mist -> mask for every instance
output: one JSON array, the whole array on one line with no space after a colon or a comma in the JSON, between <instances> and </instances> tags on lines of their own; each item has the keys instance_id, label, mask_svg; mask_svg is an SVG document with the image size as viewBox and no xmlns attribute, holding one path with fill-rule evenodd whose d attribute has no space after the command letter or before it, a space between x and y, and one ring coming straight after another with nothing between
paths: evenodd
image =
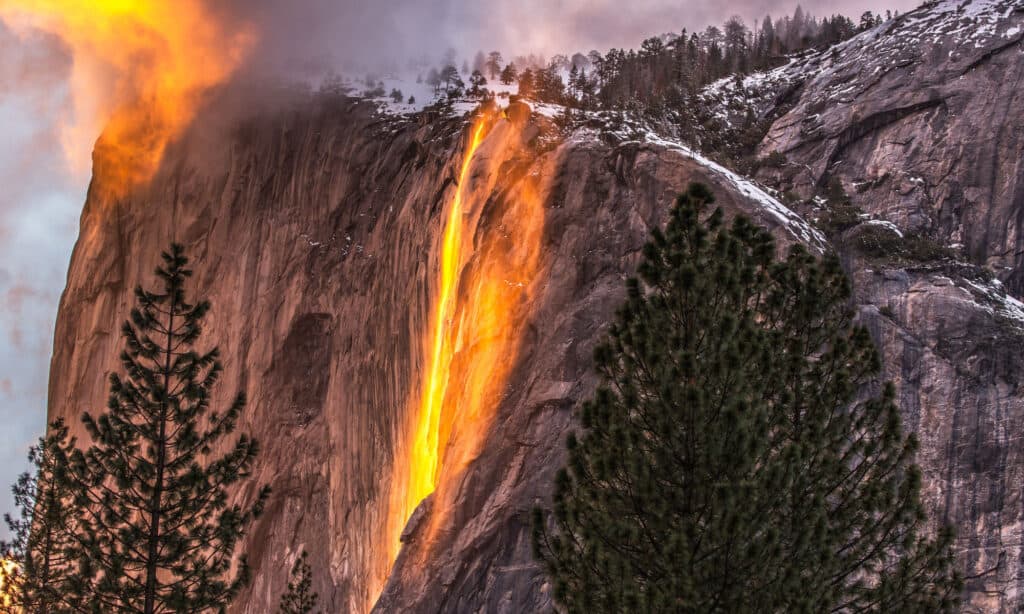
<instances>
[{"instance_id":1,"label":"mist","mask_svg":"<svg viewBox=\"0 0 1024 614\"><path fill-rule=\"evenodd\" d=\"M371 3L360 0L293 0L235 0L235 4L224 9L229 19L254 24L262 40L249 65L250 72L298 77L387 65L402 65L410 61L434 63L449 49L455 50L459 59L470 58L478 50L499 50L508 58L521 54L535 53L548 55L596 49L605 53L610 47L635 48L646 37L687 29L691 31L722 23L735 14L751 24L769 14L778 17L792 13L800 2L789 0L742 0L727 2L719 0L632 0L628 4L617 0L516 0L485 3L465 0L381 0ZM826 0L802 3L805 11L820 17L842 12L856 21L864 10L905 12L916 7L921 0Z\"/></svg>"}]
</instances>

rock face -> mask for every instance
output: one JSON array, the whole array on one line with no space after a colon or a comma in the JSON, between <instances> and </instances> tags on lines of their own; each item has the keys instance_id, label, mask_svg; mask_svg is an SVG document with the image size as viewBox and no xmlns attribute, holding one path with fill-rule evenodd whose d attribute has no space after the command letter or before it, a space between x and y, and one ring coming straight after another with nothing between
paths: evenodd
<instances>
[{"instance_id":1,"label":"rock face","mask_svg":"<svg viewBox=\"0 0 1024 614\"><path fill-rule=\"evenodd\" d=\"M445 449L437 491L403 528L403 549L392 567L389 513L396 467L406 462L426 360L424 348L438 292L437 269L446 214L456 189L470 128L463 118L380 116L368 103L324 96L226 127L198 126L171 150L151 186L116 202L103 191L101 167L87 202L58 321L50 387L50 415L77 423L78 413L103 407L134 285L149 281L160 250L173 240L184 244L196 263L195 289L214 303L204 340L220 347L226 369L219 400L243 389L251 401L240 428L262 441L256 480L274 487L271 503L246 540L256 579L231 611L256 614L274 610L296 556L308 549L325 612L531 612L550 608L549 592L531 555L529 513L548 494L578 402L594 389L590 355L623 292L651 227L661 223L676 194L694 180L710 183L726 213L747 215L772 228L783 246L796 240L829 250L823 236L762 190L681 146L650 136L644 141L622 141L588 128L558 139L548 121L519 109L489 125L464 187L468 211L459 305L471 299L472 282L496 251L518 248L506 219L520 196L534 189L544 210L540 265L533 277L506 281L529 299L510 333L518 340L481 444L467 459ZM761 150L782 152L789 162L759 175L765 182L809 196L835 176L847 186L854 205L877 219L836 238L854 280L862 315L886 354L886 376L897 383L907 425L919 433L928 502L937 519L958 524L960 557L971 576L992 570L968 582L969 607L987 611L1016 610L1024 596L1022 402L1024 306L1011 297L1021 295L1022 144L1019 78L1024 74L1019 36L1022 15L1012 3L980 0L964 9L943 2L858 37L799 77L776 102L791 109L775 122ZM856 233L919 233L942 245L964 244L960 258L911 263L857 250ZM913 32L939 31L934 43L899 46ZM454 361L471 363L476 340L468 339ZM256 483L235 496L253 497Z\"/></svg>"},{"instance_id":2,"label":"rock face","mask_svg":"<svg viewBox=\"0 0 1024 614\"><path fill-rule=\"evenodd\" d=\"M762 153L781 152L789 160L781 171L761 172L764 179L774 178L785 188L807 196L837 178L866 214L895 223L899 228L957 247L969 261L992 268L1014 296L1024 295L1024 168L1024 6L1017 0L943 0L886 23L829 51L797 63L783 71L796 76L788 92L780 92L790 110L775 122L762 144Z\"/></svg>"},{"instance_id":3,"label":"rock face","mask_svg":"<svg viewBox=\"0 0 1024 614\"><path fill-rule=\"evenodd\" d=\"M760 170L759 178L781 190L808 197L823 193L830 182L840 181L855 212L870 220L833 237L853 276L863 316L884 351L887 377L896 382L907 425L915 429L922 443L918 459L924 471L926 496L936 519L956 525L959 551L967 574L967 610L1018 611L1024 597L1023 500L1024 471L1020 433L1024 431L1023 312L1019 300L1024 294L1024 88L1024 6L1017 0L936 1L852 39L836 49L793 62L772 76L778 86L773 104L784 110L761 143L761 155L782 154L784 163Z\"/></svg>"},{"instance_id":4,"label":"rock face","mask_svg":"<svg viewBox=\"0 0 1024 614\"><path fill-rule=\"evenodd\" d=\"M173 240L183 243L196 262L195 288L215 306L204 338L220 347L226 368L220 399L244 389L250 402L240 427L263 443L255 476L275 489L267 510L247 540L256 580L233 611L259 613L274 610L293 560L307 549L326 611L369 611L388 576L388 515L395 463L407 462L407 439L425 359L421 348L434 304L440 236L469 127L459 118L418 123L377 117L370 105L344 99L321 100L244 123L216 142L201 128L181 142L148 189L112 203L95 182L85 209L58 322L50 394L50 414L77 423L78 413L104 407L107 374L117 367L119 323L126 317L135 285L149 282L160 251ZM624 279L635 265L651 226L660 223L676 194L694 180L711 184L729 213L744 213L778 229L782 242L819 238L805 223L751 184L705 163L677 145L635 142L612 146L587 132L554 147L539 124L520 128L515 156L501 162L495 177L472 171L469 201L477 208L466 272L478 266L488 234L501 231L501 211L526 181L544 185L543 275L526 281L533 296L520 336L522 344L482 449L465 470L443 465L441 481L454 483L427 513L443 517L440 533L428 543L411 525L406 546L389 580L378 611L534 611L548 602L529 546L528 511L550 488L576 402L593 388L589 357L602 327L624 295ZM510 123L498 119L480 148L484 157ZM237 496L252 497L255 484Z\"/></svg>"}]
</instances>

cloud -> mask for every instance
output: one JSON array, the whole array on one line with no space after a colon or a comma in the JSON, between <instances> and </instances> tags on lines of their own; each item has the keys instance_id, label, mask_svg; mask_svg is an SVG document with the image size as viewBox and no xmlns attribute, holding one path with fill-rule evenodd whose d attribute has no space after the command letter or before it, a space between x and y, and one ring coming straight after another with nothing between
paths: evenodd
<instances>
[{"instance_id":1,"label":"cloud","mask_svg":"<svg viewBox=\"0 0 1024 614\"><path fill-rule=\"evenodd\" d=\"M721 23L736 14L751 23L769 13L776 17L792 13L800 2L789 0L633 0L627 4L617 0L503 0L483 2L472 0L292 0L235 0L224 11L240 23L255 23L263 40L250 68L288 73L311 73L347 65L371 64L380 60L399 62L420 58L434 60L450 47L469 57L477 50L499 49L508 57L521 53L568 53L615 47L637 47L643 38L684 29L694 30ZM804 3L804 10L818 16L844 12L856 20L864 10L912 10L921 0L816 0Z\"/></svg>"},{"instance_id":2,"label":"cloud","mask_svg":"<svg viewBox=\"0 0 1024 614\"><path fill-rule=\"evenodd\" d=\"M71 174L59 134L69 108L67 81L71 59L58 40L34 31L16 34L0 23L0 186L0 318L0 421L4 426L0 440L0 512L10 511L8 487L27 466L25 450L42 431L46 420L46 395L49 360L57 304L66 274L70 250L76 235L78 213L82 204L87 176ZM0 538L5 537L6 529L0 526Z\"/></svg>"}]
</instances>

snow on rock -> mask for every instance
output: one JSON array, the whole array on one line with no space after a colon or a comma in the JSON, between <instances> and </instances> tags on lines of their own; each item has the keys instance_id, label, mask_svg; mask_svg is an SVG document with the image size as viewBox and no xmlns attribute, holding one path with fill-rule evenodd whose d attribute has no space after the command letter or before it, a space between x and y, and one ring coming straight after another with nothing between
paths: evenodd
<instances>
[{"instance_id":1,"label":"snow on rock","mask_svg":"<svg viewBox=\"0 0 1024 614\"><path fill-rule=\"evenodd\" d=\"M979 307L990 313L1010 321L1019 328L1024 329L1024 303L1007 294L1005 289L999 280L992 280L988 282L982 282L963 279L963 283L968 286L967 290Z\"/></svg>"},{"instance_id":2,"label":"snow on rock","mask_svg":"<svg viewBox=\"0 0 1024 614\"><path fill-rule=\"evenodd\" d=\"M823 234L752 181L739 175L688 147L679 143L667 140L649 131L644 137L644 141L678 152L704 166L730 183L736 190L761 207L784 226L795 238L822 253L827 250L827 240Z\"/></svg>"},{"instance_id":3,"label":"snow on rock","mask_svg":"<svg viewBox=\"0 0 1024 614\"><path fill-rule=\"evenodd\" d=\"M913 64L941 42L955 40L955 47L949 51L950 66L969 65L979 49L998 47L1014 40L1024 40L1021 27L1008 21L1012 14L1024 7L1021 0L931 0L917 9L886 22L825 50L804 52L793 56L787 64L768 71L751 74L738 79L734 76L726 77L705 87L699 96L714 116L730 128L751 109L760 117L773 109L780 94L805 82L814 81L831 84L825 91L826 97L818 102L821 106L850 104L861 93L873 87L894 69ZM816 118L810 115L804 117L809 129Z\"/></svg>"},{"instance_id":4,"label":"snow on rock","mask_svg":"<svg viewBox=\"0 0 1024 614\"><path fill-rule=\"evenodd\" d=\"M898 237L903 238L905 234L892 222L887 220L877 219L870 219L863 222L867 225L881 226L895 233Z\"/></svg>"}]
</instances>

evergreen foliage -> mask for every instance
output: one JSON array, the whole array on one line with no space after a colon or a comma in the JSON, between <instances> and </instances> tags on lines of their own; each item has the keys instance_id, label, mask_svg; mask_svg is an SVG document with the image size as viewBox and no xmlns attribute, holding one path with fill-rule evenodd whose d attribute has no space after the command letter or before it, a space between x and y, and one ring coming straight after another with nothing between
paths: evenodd
<instances>
[{"instance_id":1,"label":"evergreen foliage","mask_svg":"<svg viewBox=\"0 0 1024 614\"><path fill-rule=\"evenodd\" d=\"M125 346L120 358L125 375L111 374L108 411L95 417L87 413L82 417L93 443L84 453L76 450L71 459L71 472L76 483L76 505L81 511L80 584L72 592L80 612L222 612L250 578L245 556L236 559L238 543L263 506L270 489L260 488L251 507L228 503L227 489L249 478L258 443L244 434L229 442L246 402L240 393L223 413L211 409L211 394L223 370L216 349L201 354L194 349L210 306L207 301L188 302L184 285L192 273L181 247L174 244L155 273L163 286L158 292L136 289L136 305L122 330Z\"/></svg>"},{"instance_id":2,"label":"evergreen foliage","mask_svg":"<svg viewBox=\"0 0 1024 614\"><path fill-rule=\"evenodd\" d=\"M0 542L0 556L7 564L0 564L0 582L7 600L0 602L0 612L18 613L35 612L59 613L69 611L65 598L65 591L77 571L72 561L76 543L73 536L76 525L76 514L71 503L73 499L67 478L68 453L75 443L68 440L68 428L59 420L51 424L48 434L29 450L28 458L34 472L22 474L12 489L15 505L21 511L17 519L5 514L5 520L13 539L9 542Z\"/></svg>"},{"instance_id":3,"label":"evergreen foliage","mask_svg":"<svg viewBox=\"0 0 1024 614\"><path fill-rule=\"evenodd\" d=\"M514 63L508 63L502 70L500 74L500 80L502 84L508 85L516 81L519 77L518 72Z\"/></svg>"},{"instance_id":4,"label":"evergreen foliage","mask_svg":"<svg viewBox=\"0 0 1024 614\"><path fill-rule=\"evenodd\" d=\"M311 569L307 561L308 553L304 551L293 567L291 574L291 581L288 585L286 593L282 597L279 610L280 614L311 614L318 603L318 594L312 591L312 574Z\"/></svg>"},{"instance_id":5,"label":"evergreen foliage","mask_svg":"<svg viewBox=\"0 0 1024 614\"><path fill-rule=\"evenodd\" d=\"M865 328L854 325L849 284L835 257L819 260L797 245L779 262L771 236L741 216L728 226L720 209L706 214L714 196L702 185L693 185L677 202L665 231L655 230L637 279L629 280L627 300L594 357L603 383L581 410L583 435L568 437L569 466L557 475L552 514L535 511L535 547L553 582L555 600L567 612L941 612L955 609L961 580L952 570L951 531L931 536L919 496L921 476L913 461L916 439L903 434L892 385L876 386L881 360Z\"/></svg>"},{"instance_id":6,"label":"evergreen foliage","mask_svg":"<svg viewBox=\"0 0 1024 614\"><path fill-rule=\"evenodd\" d=\"M439 83L444 85L445 94L451 97L457 97L462 95L465 85L458 71L454 65L449 64L442 68L439 74Z\"/></svg>"},{"instance_id":7,"label":"evergreen foliage","mask_svg":"<svg viewBox=\"0 0 1024 614\"><path fill-rule=\"evenodd\" d=\"M499 78L503 71L502 66L503 59L501 53L498 51L493 51L488 54L486 61L485 66L489 79L493 81Z\"/></svg>"},{"instance_id":8,"label":"evergreen foliage","mask_svg":"<svg viewBox=\"0 0 1024 614\"><path fill-rule=\"evenodd\" d=\"M489 92L486 87L487 83L486 77L479 71L475 71L471 74L470 81L470 90L467 92L470 97L477 98L486 98Z\"/></svg>"}]
</instances>

